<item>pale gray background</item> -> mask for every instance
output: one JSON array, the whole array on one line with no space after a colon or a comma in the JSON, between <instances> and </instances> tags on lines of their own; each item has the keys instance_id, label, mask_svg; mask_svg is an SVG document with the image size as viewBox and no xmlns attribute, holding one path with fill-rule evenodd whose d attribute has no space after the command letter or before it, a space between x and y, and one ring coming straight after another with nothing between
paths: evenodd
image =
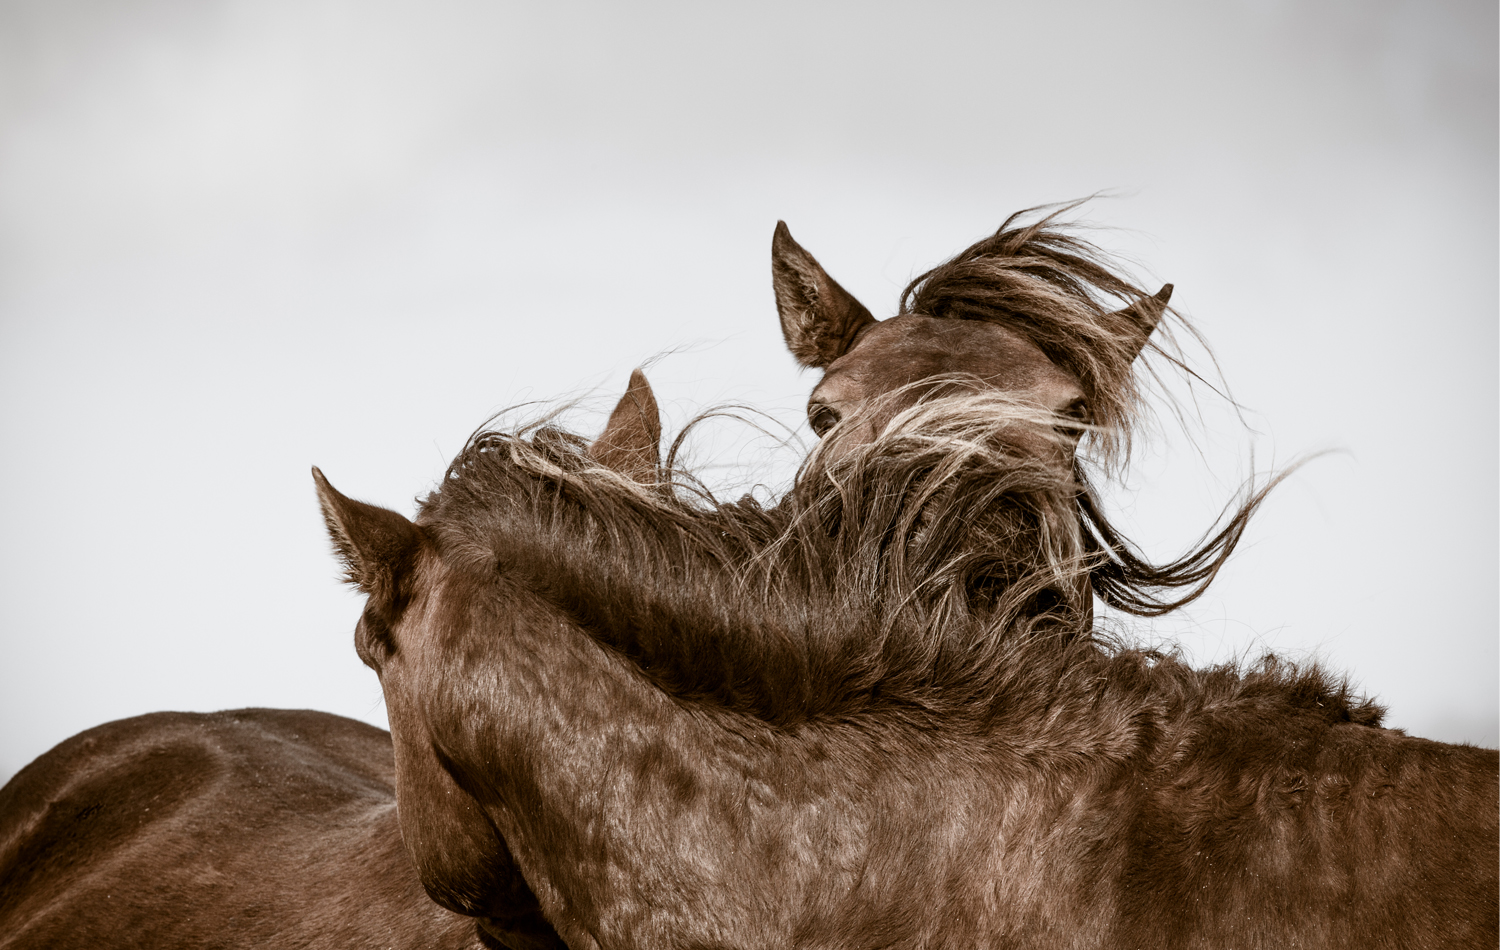
<instances>
[{"instance_id":1,"label":"pale gray background","mask_svg":"<svg viewBox=\"0 0 1500 950\"><path fill-rule=\"evenodd\" d=\"M1497 199L1496 7L1492 1L801 3L716 4L9 0L0 18L0 776L85 726L150 710L302 705L384 722L378 684L350 648L359 598L337 585L307 471L316 462L345 492L406 511L490 412L525 399L593 393L606 406L633 366L670 349L651 374L674 425L714 401L747 401L797 424L811 383L782 350L768 279L768 242L777 217L877 314L889 314L901 284L1028 205L1110 190L1087 214L1115 229L1098 237L1165 282L1209 338L1249 427L1206 391L1184 427L1165 414L1113 504L1154 556L1169 557L1195 538L1246 474L1325 448L1346 450L1312 464L1276 493L1212 595L1178 619L1133 629L1208 662L1270 650L1323 660L1390 704L1390 723L1439 739L1497 742ZM723 479L783 478L796 451L748 441L703 449Z\"/></svg>"}]
</instances>

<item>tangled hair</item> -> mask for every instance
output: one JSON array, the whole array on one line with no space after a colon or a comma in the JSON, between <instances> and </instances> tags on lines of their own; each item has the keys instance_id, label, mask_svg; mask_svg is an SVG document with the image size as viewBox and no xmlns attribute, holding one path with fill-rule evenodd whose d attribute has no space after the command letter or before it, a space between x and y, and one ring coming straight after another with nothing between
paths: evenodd
<instances>
[{"instance_id":1,"label":"tangled hair","mask_svg":"<svg viewBox=\"0 0 1500 950\"><path fill-rule=\"evenodd\" d=\"M1058 365L1075 374L1091 404L1093 454L1102 461L1119 462L1128 454L1131 432L1142 401L1134 367L1144 347L1182 367L1169 344L1155 342L1163 332L1151 333L1156 320L1137 309L1152 294L1122 273L1122 268L1106 252L1074 233L1078 228L1058 219L1084 202L1027 209L1009 216L998 231L914 279L902 292L899 311L941 318L990 321L1003 324L1027 337ZM1164 307L1160 319L1172 315L1191 334L1193 330L1176 312Z\"/></svg>"},{"instance_id":2,"label":"tangled hair","mask_svg":"<svg viewBox=\"0 0 1500 950\"><path fill-rule=\"evenodd\" d=\"M1074 464L1078 480L1077 509L1084 529L1083 542L1091 566L1090 575L1095 594L1106 604L1125 613L1149 617L1165 615L1201 597L1235 549L1253 515L1273 488L1298 468L1300 462L1280 471L1258 488L1251 480L1242 491L1242 500L1231 502L1214 526L1187 553L1164 565L1153 564L1105 517L1081 463ZM1171 591L1183 591L1173 597Z\"/></svg>"},{"instance_id":3,"label":"tangled hair","mask_svg":"<svg viewBox=\"0 0 1500 950\"><path fill-rule=\"evenodd\" d=\"M1108 471L1124 463L1142 400L1136 369L1143 351L1164 359L1198 380L1177 354L1170 334L1138 309L1150 293L1122 273L1122 267L1100 248L1078 236L1061 218L1084 201L1017 211L995 233L914 279L901 294L900 311L942 318L994 321L1021 332L1058 365L1071 371L1082 384L1090 405L1093 423L1086 427L1085 456ZM1084 462L1075 462L1077 512L1094 591L1110 607L1135 615L1160 616L1200 598L1237 545L1251 517L1271 489L1297 467L1293 465L1257 488L1253 482L1189 552L1167 564L1154 564L1105 516ZM1160 319L1170 317L1196 339L1198 334L1180 314L1163 304Z\"/></svg>"},{"instance_id":4,"label":"tangled hair","mask_svg":"<svg viewBox=\"0 0 1500 950\"><path fill-rule=\"evenodd\" d=\"M422 501L419 519L446 559L504 588L539 596L674 697L790 728L822 721L904 722L991 731L1028 716L1055 714L1059 693L1086 695L1090 684L1106 681L1135 696L1144 690L1176 709L1267 687L1347 721L1378 721L1379 713L1319 671L1268 661L1246 676L1231 665L1199 672L1158 653L1129 649L1094 632L1089 605L1089 579L1100 577L1100 554L1078 517L1080 486L1026 447L1046 415L994 392L934 399L905 411L876 442L839 455L814 451L780 504L767 508L748 498L730 504L634 482L592 460L582 439L551 427L477 433L453 462L440 488Z\"/></svg>"},{"instance_id":5,"label":"tangled hair","mask_svg":"<svg viewBox=\"0 0 1500 950\"><path fill-rule=\"evenodd\" d=\"M581 440L551 428L477 434L453 463L440 489L423 500L418 522L430 526L446 551L481 572L499 571L566 612L595 637L627 656L674 696L704 698L781 724L895 706L917 714L984 715L1016 651L1039 649L1054 660L1075 649L1092 649L1086 556L1075 510L1073 480L1017 445L1016 434L1034 428L1038 411L989 392L923 403L907 411L875 442L837 457L814 451L780 504L766 508L750 498L727 504L638 484L592 462Z\"/></svg>"}]
</instances>

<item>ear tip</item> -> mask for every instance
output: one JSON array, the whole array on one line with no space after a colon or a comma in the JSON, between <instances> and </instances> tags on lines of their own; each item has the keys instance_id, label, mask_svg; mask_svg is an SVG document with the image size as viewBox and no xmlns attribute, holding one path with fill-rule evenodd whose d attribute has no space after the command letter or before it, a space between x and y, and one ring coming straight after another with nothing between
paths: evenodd
<instances>
[{"instance_id":1,"label":"ear tip","mask_svg":"<svg viewBox=\"0 0 1500 950\"><path fill-rule=\"evenodd\" d=\"M659 411L652 386L641 368L637 367L631 372L627 386L627 390L622 399L634 399L639 405L639 410L645 414L649 421L654 423L659 430L659 418L653 418L659 416Z\"/></svg>"},{"instance_id":2,"label":"ear tip","mask_svg":"<svg viewBox=\"0 0 1500 950\"><path fill-rule=\"evenodd\" d=\"M1173 283L1165 283L1155 296L1161 303L1167 303L1171 298L1174 288Z\"/></svg>"},{"instance_id":3,"label":"ear tip","mask_svg":"<svg viewBox=\"0 0 1500 950\"><path fill-rule=\"evenodd\" d=\"M313 465L311 471L315 485L315 490L321 502L325 503L331 498L341 497L339 492L332 485L319 467Z\"/></svg>"}]
</instances>

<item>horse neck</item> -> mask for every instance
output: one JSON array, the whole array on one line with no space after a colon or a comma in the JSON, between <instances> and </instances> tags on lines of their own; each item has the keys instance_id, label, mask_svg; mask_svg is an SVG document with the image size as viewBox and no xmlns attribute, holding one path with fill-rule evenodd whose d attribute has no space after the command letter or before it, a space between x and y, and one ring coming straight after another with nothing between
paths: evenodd
<instances>
[{"instance_id":1,"label":"horse neck","mask_svg":"<svg viewBox=\"0 0 1500 950\"><path fill-rule=\"evenodd\" d=\"M716 703L671 695L634 662L602 643L540 596L507 582L468 578L431 598L421 623L446 632L435 662L421 670L420 682L438 686L423 702L431 738L498 829L555 922L580 919L601 943L643 932L697 933L707 945L730 932L747 945L785 944L799 927L835 925L864 900L895 909L907 905L914 890L963 877L958 869L974 862L999 862L1005 841L1028 840L1091 778L1079 763L1129 760L1131 740L1090 725L1090 677L1076 671L1061 682L1018 682L1033 692L987 727L935 728L930 714L877 704L855 717L813 717L782 727ZM953 894L932 893L925 902L973 917L989 898L955 884ZM913 940L942 916L934 909L913 918ZM1012 854L1010 866L1043 858ZM1030 898L1019 892L1007 898L1022 908ZM489 598L471 597L480 583L489 587ZM678 895L661 907L650 894ZM981 891L995 882L965 879ZM463 596L441 603L461 586Z\"/></svg>"}]
</instances>

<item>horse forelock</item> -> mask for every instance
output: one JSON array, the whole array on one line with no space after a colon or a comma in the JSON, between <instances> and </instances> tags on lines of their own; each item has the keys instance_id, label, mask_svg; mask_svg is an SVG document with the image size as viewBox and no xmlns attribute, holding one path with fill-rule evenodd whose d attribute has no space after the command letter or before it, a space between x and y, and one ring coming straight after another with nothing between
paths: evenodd
<instances>
[{"instance_id":1,"label":"horse forelock","mask_svg":"<svg viewBox=\"0 0 1500 950\"><path fill-rule=\"evenodd\" d=\"M912 280L900 297L900 311L934 317L991 321L1015 329L1041 349L1052 361L1074 373L1085 390L1096 425L1090 436L1100 460L1117 463L1128 454L1131 434L1143 404L1136 374L1137 356L1142 350L1143 328L1114 316L1121 310L1151 295L1126 273L1121 263L1076 233L1077 227L1058 219L1082 202L1029 209L1010 216L996 232Z\"/></svg>"}]
</instances>

